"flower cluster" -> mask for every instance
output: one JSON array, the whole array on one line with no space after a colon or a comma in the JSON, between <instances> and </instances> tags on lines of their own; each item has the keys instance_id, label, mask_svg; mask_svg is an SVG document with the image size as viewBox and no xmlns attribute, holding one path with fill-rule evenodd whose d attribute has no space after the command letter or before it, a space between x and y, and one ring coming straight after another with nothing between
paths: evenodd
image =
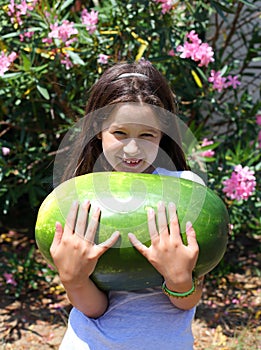
<instances>
[{"instance_id":1,"label":"flower cluster","mask_svg":"<svg viewBox=\"0 0 261 350\"><path fill-rule=\"evenodd\" d=\"M193 30L186 35L187 40L185 42L183 46L178 44L177 51L181 53L180 57L183 58L190 58L194 61L199 62L198 66L208 66L209 63L214 61L214 57L213 59L214 53L212 47L210 46L206 43L202 43L201 39L199 39L198 34Z\"/></svg>"},{"instance_id":2,"label":"flower cluster","mask_svg":"<svg viewBox=\"0 0 261 350\"><path fill-rule=\"evenodd\" d=\"M44 42L48 42L51 43L53 38L54 39L58 39L62 41L65 45L65 46L69 46L72 43L78 39L74 37L75 38L70 39L71 37L72 36L78 34L78 30L74 27L74 23L67 20L63 20L61 25L60 26L57 22L53 24L50 24L50 28L51 30L48 35L48 39L43 39Z\"/></svg>"},{"instance_id":3,"label":"flower cluster","mask_svg":"<svg viewBox=\"0 0 261 350\"><path fill-rule=\"evenodd\" d=\"M10 66L14 61L17 57L18 56L17 53L13 52L12 53L8 55L3 51L2 51L0 55L0 76L3 76L6 71L8 71Z\"/></svg>"},{"instance_id":4,"label":"flower cluster","mask_svg":"<svg viewBox=\"0 0 261 350\"><path fill-rule=\"evenodd\" d=\"M254 175L254 171L250 170L248 166L243 167L239 164L240 165L235 166L230 178L223 181L224 186L223 191L227 197L237 201L241 200L245 200L249 198L253 193L255 189L256 185L256 179Z\"/></svg>"},{"instance_id":5,"label":"flower cluster","mask_svg":"<svg viewBox=\"0 0 261 350\"><path fill-rule=\"evenodd\" d=\"M155 0L156 3L161 3L162 11L163 15L164 14L168 12L172 9L174 4L178 2L175 0Z\"/></svg>"},{"instance_id":6,"label":"flower cluster","mask_svg":"<svg viewBox=\"0 0 261 350\"><path fill-rule=\"evenodd\" d=\"M200 156L209 158L214 156L215 153L216 152L211 149L207 149L209 150L206 150L200 153ZM204 138L202 142L201 147L209 146L213 144L214 142L211 140L206 139L208 138Z\"/></svg>"},{"instance_id":7,"label":"flower cluster","mask_svg":"<svg viewBox=\"0 0 261 350\"><path fill-rule=\"evenodd\" d=\"M109 56L104 54L99 54L98 58L97 62L98 60L98 63L103 64L107 64L108 62Z\"/></svg>"},{"instance_id":8,"label":"flower cluster","mask_svg":"<svg viewBox=\"0 0 261 350\"><path fill-rule=\"evenodd\" d=\"M43 42L49 45L53 43L53 39L57 45L65 46L63 47L69 47L73 42L77 41L77 37L71 37L78 34L78 30L74 27L74 23L64 19L60 25L58 22L53 23L55 24L50 24L50 31L47 38L42 39ZM70 59L68 52L65 50L58 51L57 52L60 57L60 62L65 65L66 69L70 69L73 65L73 64Z\"/></svg>"},{"instance_id":9,"label":"flower cluster","mask_svg":"<svg viewBox=\"0 0 261 350\"><path fill-rule=\"evenodd\" d=\"M28 11L30 11L34 10L35 7L38 1L39 0L33 0L28 3L24 0L21 1L20 4L16 4L14 0L10 0L10 4L8 5L8 9L7 13L10 17L11 18L11 22L15 24L16 23L21 26L23 23L23 21L21 17L28 14Z\"/></svg>"},{"instance_id":10,"label":"flower cluster","mask_svg":"<svg viewBox=\"0 0 261 350\"><path fill-rule=\"evenodd\" d=\"M220 71L211 70L211 75L208 79L209 82L213 83L213 89L219 91L217 92L221 92L224 88L227 88L231 86L235 89L241 84L237 76L227 75L229 76L225 77L222 76Z\"/></svg>"},{"instance_id":11,"label":"flower cluster","mask_svg":"<svg viewBox=\"0 0 261 350\"><path fill-rule=\"evenodd\" d=\"M98 12L93 10L90 12L87 11L87 9L83 9L82 14L81 12L81 17L82 23L86 26L86 30L91 34L93 34L97 28L98 18Z\"/></svg>"},{"instance_id":12,"label":"flower cluster","mask_svg":"<svg viewBox=\"0 0 261 350\"><path fill-rule=\"evenodd\" d=\"M68 47L78 40L78 31L75 26L75 23L66 19L61 22L58 21L56 16L56 22L49 25L50 30L47 36L42 39L42 41L46 46L50 57L58 56L60 60L61 64L65 65L66 69L70 69L73 65L69 53ZM27 1L23 0L17 5L14 0L10 0L10 3L7 8L7 13L13 23L20 26L23 24L22 16L28 16L31 14L28 12L34 10L38 0L33 0L27 3ZM90 35L97 29L98 17L98 11L91 10L89 13L87 9L83 9L81 13L81 23L85 26ZM9 69L10 65L15 58L14 53L8 56L2 52L0 59L0 77ZM26 29L19 35L21 43L22 41L29 40L33 37L34 33L33 29L26 31ZM51 14L45 11L45 18L49 21ZM49 47L53 44L53 48Z\"/></svg>"}]
</instances>

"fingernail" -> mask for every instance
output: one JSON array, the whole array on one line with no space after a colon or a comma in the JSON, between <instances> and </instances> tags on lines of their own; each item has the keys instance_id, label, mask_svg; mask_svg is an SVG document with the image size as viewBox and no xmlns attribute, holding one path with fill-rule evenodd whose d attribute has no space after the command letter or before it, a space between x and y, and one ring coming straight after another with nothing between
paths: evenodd
<instances>
[{"instance_id":1,"label":"fingernail","mask_svg":"<svg viewBox=\"0 0 261 350\"><path fill-rule=\"evenodd\" d=\"M189 220L186 224L186 228L187 230L191 228L192 226L192 224Z\"/></svg>"},{"instance_id":2,"label":"fingernail","mask_svg":"<svg viewBox=\"0 0 261 350\"><path fill-rule=\"evenodd\" d=\"M150 207L146 210L148 210L148 214L150 215L154 215L154 209Z\"/></svg>"},{"instance_id":3,"label":"fingernail","mask_svg":"<svg viewBox=\"0 0 261 350\"><path fill-rule=\"evenodd\" d=\"M98 214L100 212L100 208L99 207L95 207L94 210L94 214Z\"/></svg>"},{"instance_id":4,"label":"fingernail","mask_svg":"<svg viewBox=\"0 0 261 350\"><path fill-rule=\"evenodd\" d=\"M165 206L165 205L163 201L159 201L158 204L158 208L164 208Z\"/></svg>"},{"instance_id":5,"label":"fingernail","mask_svg":"<svg viewBox=\"0 0 261 350\"><path fill-rule=\"evenodd\" d=\"M91 201L87 199L83 201L82 206L86 207L89 206L90 202Z\"/></svg>"},{"instance_id":6,"label":"fingernail","mask_svg":"<svg viewBox=\"0 0 261 350\"><path fill-rule=\"evenodd\" d=\"M174 209L176 209L176 206L174 202L170 202L169 204L169 208Z\"/></svg>"},{"instance_id":7,"label":"fingernail","mask_svg":"<svg viewBox=\"0 0 261 350\"><path fill-rule=\"evenodd\" d=\"M60 231L61 229L61 223L57 221L55 224L55 227L56 231Z\"/></svg>"}]
</instances>

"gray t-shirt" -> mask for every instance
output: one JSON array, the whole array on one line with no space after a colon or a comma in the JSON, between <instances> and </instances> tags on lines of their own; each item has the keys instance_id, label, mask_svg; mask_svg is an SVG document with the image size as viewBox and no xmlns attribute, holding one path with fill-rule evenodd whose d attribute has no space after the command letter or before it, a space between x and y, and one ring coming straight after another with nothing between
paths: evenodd
<instances>
[{"instance_id":1,"label":"gray t-shirt","mask_svg":"<svg viewBox=\"0 0 261 350\"><path fill-rule=\"evenodd\" d=\"M161 290L161 288L149 288L143 290L130 292L122 291L113 291L109 292L109 296L110 304L108 310L100 318L96 319L89 318L75 308L73 308L70 314L68 327L62 343L59 350L137 350L193 350L193 338L191 326L195 311L195 308L186 311L178 309L171 303L169 299Z\"/></svg>"}]
</instances>

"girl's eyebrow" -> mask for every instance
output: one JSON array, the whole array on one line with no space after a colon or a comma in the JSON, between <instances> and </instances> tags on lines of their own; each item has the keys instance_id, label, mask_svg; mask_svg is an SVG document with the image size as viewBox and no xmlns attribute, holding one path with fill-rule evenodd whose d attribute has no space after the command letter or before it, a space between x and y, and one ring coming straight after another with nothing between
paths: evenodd
<instances>
[{"instance_id":1,"label":"girl's eyebrow","mask_svg":"<svg viewBox=\"0 0 261 350\"><path fill-rule=\"evenodd\" d=\"M146 131L152 131L150 132L160 131L159 129L155 127L155 128L148 125L138 124L138 126L142 126ZM112 124L108 127L111 128L123 128L123 129L127 126L125 125L132 124L136 124L134 123L119 124L115 123L116 124Z\"/></svg>"}]
</instances>

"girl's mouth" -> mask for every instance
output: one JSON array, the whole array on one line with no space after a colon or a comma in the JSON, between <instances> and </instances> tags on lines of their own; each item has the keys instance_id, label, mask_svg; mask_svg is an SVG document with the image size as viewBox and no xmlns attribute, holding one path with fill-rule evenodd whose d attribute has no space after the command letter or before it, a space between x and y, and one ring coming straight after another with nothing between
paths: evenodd
<instances>
[{"instance_id":1,"label":"girl's mouth","mask_svg":"<svg viewBox=\"0 0 261 350\"><path fill-rule=\"evenodd\" d=\"M129 166L135 167L135 166L139 165L142 161L142 159L123 159L123 162Z\"/></svg>"}]
</instances>

